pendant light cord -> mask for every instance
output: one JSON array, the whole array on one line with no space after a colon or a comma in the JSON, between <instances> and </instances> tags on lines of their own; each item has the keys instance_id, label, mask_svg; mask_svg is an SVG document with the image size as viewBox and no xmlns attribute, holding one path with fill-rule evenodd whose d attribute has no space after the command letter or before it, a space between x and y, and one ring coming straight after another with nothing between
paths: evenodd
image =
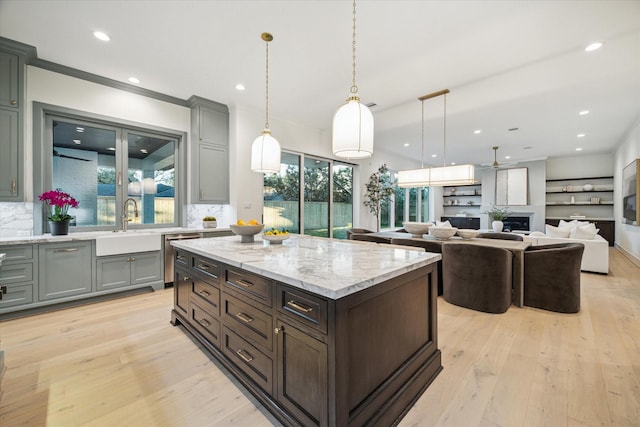
<instances>
[{"instance_id":1,"label":"pendant light cord","mask_svg":"<svg viewBox=\"0 0 640 427\"><path fill-rule=\"evenodd\" d=\"M443 166L447 166L446 159L446 128L447 130L446 121L446 94L445 92L444 97L444 117L443 124L444 122L443 128L444 126L443 133L444 138L443 145Z\"/></svg>"},{"instance_id":2,"label":"pendant light cord","mask_svg":"<svg viewBox=\"0 0 640 427\"><path fill-rule=\"evenodd\" d=\"M421 157L421 169L424 169L424 101L421 101L422 114L421 117L422 117L421 124L421 142L422 146Z\"/></svg>"},{"instance_id":3,"label":"pendant light cord","mask_svg":"<svg viewBox=\"0 0 640 427\"><path fill-rule=\"evenodd\" d=\"M269 129L269 59L268 61L269 55L269 41L271 40L266 40L266 68L265 66L266 71L265 76L266 74L266 80L265 89L266 87L265 106L266 115L265 122L265 129Z\"/></svg>"},{"instance_id":4,"label":"pendant light cord","mask_svg":"<svg viewBox=\"0 0 640 427\"><path fill-rule=\"evenodd\" d=\"M353 13L352 24L352 85L349 91L353 94L356 94L358 92L358 88L356 84L356 0L353 0L353 8L352 15Z\"/></svg>"}]
</instances>

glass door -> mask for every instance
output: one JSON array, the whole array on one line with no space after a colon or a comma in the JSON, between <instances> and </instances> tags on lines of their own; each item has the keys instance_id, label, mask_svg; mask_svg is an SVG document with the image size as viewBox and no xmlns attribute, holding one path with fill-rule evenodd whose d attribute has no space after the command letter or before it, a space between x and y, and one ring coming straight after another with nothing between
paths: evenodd
<instances>
[{"instance_id":1,"label":"glass door","mask_svg":"<svg viewBox=\"0 0 640 427\"><path fill-rule=\"evenodd\" d=\"M324 160L316 159L309 157L305 157L304 162L304 234L309 235L323 237L329 237L329 203L330 197L329 162Z\"/></svg>"},{"instance_id":2,"label":"glass door","mask_svg":"<svg viewBox=\"0 0 640 427\"><path fill-rule=\"evenodd\" d=\"M334 163L332 170L333 177L332 180L333 187L332 226L332 237L339 239L346 239L346 230L353 227L353 174L354 170L353 166L344 164Z\"/></svg>"},{"instance_id":3,"label":"glass door","mask_svg":"<svg viewBox=\"0 0 640 427\"><path fill-rule=\"evenodd\" d=\"M263 210L263 221L266 229L276 228L282 230L286 230L292 233L300 233L300 164L301 158L299 155L283 152L281 153L281 168L279 173L275 174L264 174L263 181L263 197L264 201Z\"/></svg>"}]
</instances>

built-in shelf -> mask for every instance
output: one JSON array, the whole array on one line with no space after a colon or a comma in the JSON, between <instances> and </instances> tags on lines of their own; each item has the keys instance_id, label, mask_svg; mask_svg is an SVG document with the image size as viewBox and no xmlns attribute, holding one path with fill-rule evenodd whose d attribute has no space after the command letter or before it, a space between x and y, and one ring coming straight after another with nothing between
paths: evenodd
<instances>
[{"instance_id":1,"label":"built-in shelf","mask_svg":"<svg viewBox=\"0 0 640 427\"><path fill-rule=\"evenodd\" d=\"M583 190L577 191L547 191L546 194L557 194L578 193L611 193L613 192L612 188L611 190L593 190L587 191Z\"/></svg>"},{"instance_id":2,"label":"built-in shelf","mask_svg":"<svg viewBox=\"0 0 640 427\"><path fill-rule=\"evenodd\" d=\"M548 202L547 201L546 206L596 206L611 206L613 205L613 201L603 201L599 203L582 202L568 203L565 202L561 203Z\"/></svg>"}]
</instances>

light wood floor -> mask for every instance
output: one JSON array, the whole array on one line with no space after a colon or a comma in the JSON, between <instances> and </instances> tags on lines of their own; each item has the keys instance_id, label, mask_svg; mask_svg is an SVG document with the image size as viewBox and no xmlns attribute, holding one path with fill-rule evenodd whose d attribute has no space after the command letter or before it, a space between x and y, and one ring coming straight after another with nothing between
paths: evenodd
<instances>
[{"instance_id":1,"label":"light wood floor","mask_svg":"<svg viewBox=\"0 0 640 427\"><path fill-rule=\"evenodd\" d=\"M611 249L610 275L582 274L582 311L576 315L565 315L528 308L511 307L506 314L492 315L459 308L439 299L439 346L442 350L444 370L402 421L400 426L506 426L640 426L640 269L615 250ZM179 328L169 325L172 289L3 322L0 326L1 347L5 350L7 367L0 404L0 427L25 426L173 426L270 426L279 424L246 393Z\"/></svg>"}]
</instances>

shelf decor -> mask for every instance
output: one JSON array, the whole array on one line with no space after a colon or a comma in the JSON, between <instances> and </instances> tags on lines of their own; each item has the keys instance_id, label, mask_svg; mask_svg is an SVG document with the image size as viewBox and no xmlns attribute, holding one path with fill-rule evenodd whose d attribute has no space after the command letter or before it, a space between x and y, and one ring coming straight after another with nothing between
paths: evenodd
<instances>
[{"instance_id":1,"label":"shelf decor","mask_svg":"<svg viewBox=\"0 0 640 427\"><path fill-rule=\"evenodd\" d=\"M623 215L622 222L625 224L640 226L640 211L637 205L637 197L640 192L640 180L638 179L640 176L640 159L636 159L623 169L622 201L623 205Z\"/></svg>"}]
</instances>

